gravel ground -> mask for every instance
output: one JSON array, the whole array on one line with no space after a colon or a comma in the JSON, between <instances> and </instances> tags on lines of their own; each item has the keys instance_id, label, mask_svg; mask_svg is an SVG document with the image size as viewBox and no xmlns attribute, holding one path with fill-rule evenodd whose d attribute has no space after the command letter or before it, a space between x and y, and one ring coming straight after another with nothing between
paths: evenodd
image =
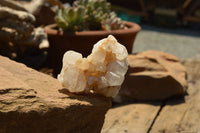
<instances>
[{"instance_id":1,"label":"gravel ground","mask_svg":"<svg viewBox=\"0 0 200 133\"><path fill-rule=\"evenodd\" d=\"M187 59L193 59L200 60L200 31L185 29L181 28L170 29L154 27L154 26L141 25L142 29L137 36L134 44L133 53L136 53L149 50L156 50L163 51L170 54L174 55L180 59L184 60Z\"/></svg>"}]
</instances>

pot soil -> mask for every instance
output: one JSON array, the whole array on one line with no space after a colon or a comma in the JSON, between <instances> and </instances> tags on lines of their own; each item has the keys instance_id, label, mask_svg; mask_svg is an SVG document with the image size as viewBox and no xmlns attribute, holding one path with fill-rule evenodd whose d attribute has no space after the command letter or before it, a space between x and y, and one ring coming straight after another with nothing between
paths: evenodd
<instances>
[{"instance_id":1,"label":"pot soil","mask_svg":"<svg viewBox=\"0 0 200 133\"><path fill-rule=\"evenodd\" d=\"M98 42L100 40L107 37L108 35L112 35L117 39L119 43L123 44L127 49L130 54L132 51L134 41L137 34L141 29L141 28L138 24L130 22L126 22L127 29L120 30L104 31L91 31L71 32L66 32L60 31L56 29L56 24L48 25L45 27L45 31L48 35L48 39L50 44L48 60L48 64L54 69L54 76L55 76L60 72L62 65L62 58L64 53L69 50L73 50L80 53L85 57L89 55L90 54L94 44Z\"/></svg>"}]
</instances>

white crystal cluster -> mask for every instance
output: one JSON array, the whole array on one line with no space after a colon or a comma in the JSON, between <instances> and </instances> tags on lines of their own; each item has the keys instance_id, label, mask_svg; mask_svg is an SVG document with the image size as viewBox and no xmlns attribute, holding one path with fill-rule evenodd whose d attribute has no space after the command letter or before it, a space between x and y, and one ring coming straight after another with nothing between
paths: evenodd
<instances>
[{"instance_id":1,"label":"white crystal cluster","mask_svg":"<svg viewBox=\"0 0 200 133\"><path fill-rule=\"evenodd\" d=\"M124 77L127 71L128 67L128 63L127 58L128 54L126 49L124 46L117 42L117 40L111 35L110 35L106 38L101 40L94 45L92 52L87 58L82 58L82 54L72 51L68 51L64 54L63 59L63 66L61 72L58 76L58 79L67 90L71 92L78 93L82 92L87 93L91 91L92 90L97 93L98 93L107 97L115 97L117 94L124 80Z\"/></svg>"}]
</instances>

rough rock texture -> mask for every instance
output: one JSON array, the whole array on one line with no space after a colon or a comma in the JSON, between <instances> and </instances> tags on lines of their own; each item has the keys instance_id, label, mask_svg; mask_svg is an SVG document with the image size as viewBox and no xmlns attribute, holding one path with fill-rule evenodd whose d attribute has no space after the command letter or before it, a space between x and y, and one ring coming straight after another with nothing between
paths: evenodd
<instances>
[{"instance_id":1,"label":"rough rock texture","mask_svg":"<svg viewBox=\"0 0 200 133\"><path fill-rule=\"evenodd\" d=\"M128 69L128 63L127 59L128 53L125 47L119 43L117 41L112 35L109 35L108 37L97 42L94 46L92 50L92 52L87 58L83 58L81 54L77 52L73 51L68 51L64 54L63 59L63 66L61 72L58 76L58 79L67 90L71 92L78 93L88 93L91 91L103 95L107 97L115 97L120 89L125 77L125 75Z\"/></svg>"},{"instance_id":2,"label":"rough rock texture","mask_svg":"<svg viewBox=\"0 0 200 133\"><path fill-rule=\"evenodd\" d=\"M80 95L70 94L64 90L62 90L61 84L55 79L47 75L38 72L32 69L28 68L24 65L10 60L7 58L0 56L0 133L73 133L81 133L97 133L101 130L104 120L105 114L111 105L110 99L99 96L89 95Z\"/></svg>"},{"instance_id":3,"label":"rough rock texture","mask_svg":"<svg viewBox=\"0 0 200 133\"><path fill-rule=\"evenodd\" d=\"M128 59L129 63L129 68L128 73L126 76L125 82L123 83L122 88L119 93L121 93L116 97L115 101L132 100L160 100L168 98L175 95L183 95L186 91L187 87L186 74L186 70L185 68L180 62L177 58L169 54L159 51L145 51L147 52L140 53L136 55L129 55Z\"/></svg>"}]
</instances>

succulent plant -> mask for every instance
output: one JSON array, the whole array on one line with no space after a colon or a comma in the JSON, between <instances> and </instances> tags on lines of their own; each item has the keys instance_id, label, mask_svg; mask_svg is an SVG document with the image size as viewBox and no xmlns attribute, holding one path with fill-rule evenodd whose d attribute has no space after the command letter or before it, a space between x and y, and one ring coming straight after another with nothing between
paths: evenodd
<instances>
[{"instance_id":1,"label":"succulent plant","mask_svg":"<svg viewBox=\"0 0 200 133\"><path fill-rule=\"evenodd\" d=\"M62 9L57 11L56 22L58 27L64 29L62 30L71 31L77 31L84 30L84 25L85 19L87 16L85 11L83 7L79 6L75 8L71 7L67 8L62 8Z\"/></svg>"},{"instance_id":2,"label":"succulent plant","mask_svg":"<svg viewBox=\"0 0 200 133\"><path fill-rule=\"evenodd\" d=\"M106 19L102 21L102 29L104 30L108 30L106 31L121 29L125 29L125 23L122 21L120 20L122 19L118 18L114 12L111 12L109 18Z\"/></svg>"},{"instance_id":3,"label":"succulent plant","mask_svg":"<svg viewBox=\"0 0 200 133\"><path fill-rule=\"evenodd\" d=\"M64 30L69 31L73 31L92 30L108 30L123 29L125 26L121 19L117 17L117 16L114 11L113 13L111 10L111 5L105 0L77 0L73 3L73 7L69 7L58 10L56 18L56 22L58 26Z\"/></svg>"}]
</instances>

